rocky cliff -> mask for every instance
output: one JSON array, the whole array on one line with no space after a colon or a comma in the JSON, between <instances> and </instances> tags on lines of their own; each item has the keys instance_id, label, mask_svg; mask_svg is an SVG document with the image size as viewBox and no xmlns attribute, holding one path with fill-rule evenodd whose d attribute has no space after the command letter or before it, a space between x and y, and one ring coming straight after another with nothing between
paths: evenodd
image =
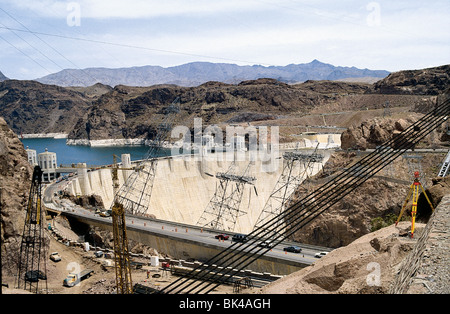
<instances>
[{"instance_id":1,"label":"rocky cliff","mask_svg":"<svg viewBox=\"0 0 450 314\"><path fill-rule=\"evenodd\" d=\"M262 79L251 81L245 81L236 85L215 82L211 82L195 87L182 87L171 85L144 87L117 86L110 92L103 95L93 102L93 105L86 118L80 118L73 131L69 135L69 139L83 139L94 140L109 138L117 139L128 138L141 138L152 139L156 133L156 129L163 118L164 110L176 97L180 97L180 112L175 123L192 127L194 118L201 118L203 124L208 125L234 121L247 122L259 119L273 119L278 116L298 112L307 112L320 102L325 100L325 96L315 92L309 91L271 79Z\"/></svg>"},{"instance_id":2,"label":"rocky cliff","mask_svg":"<svg viewBox=\"0 0 450 314\"><path fill-rule=\"evenodd\" d=\"M0 83L0 115L4 117L10 127L17 133L69 133L73 128L78 118L85 114L90 105L90 100L81 93L60 87L51 85L46 85L33 81L27 81L7 80Z\"/></svg>"},{"instance_id":3,"label":"rocky cliff","mask_svg":"<svg viewBox=\"0 0 450 314\"><path fill-rule=\"evenodd\" d=\"M428 95L438 95L444 92L450 86L450 64L438 67L416 70L401 71L392 73L387 77L374 84L374 91L380 93L385 94Z\"/></svg>"},{"instance_id":4,"label":"rocky cliff","mask_svg":"<svg viewBox=\"0 0 450 314\"><path fill-rule=\"evenodd\" d=\"M0 177L1 199L1 238L2 252L1 256L2 262L2 275L9 275L16 272L16 266L18 254L11 254L16 253L20 247L20 243L24 225L25 210L28 200L31 178L33 170L27 160L27 156L23 146L17 136L7 125L4 119L0 117Z\"/></svg>"},{"instance_id":5,"label":"rocky cliff","mask_svg":"<svg viewBox=\"0 0 450 314\"><path fill-rule=\"evenodd\" d=\"M384 222L389 222L393 217L397 217L408 194L409 188L413 180L413 172L421 170L421 181L424 186L429 188L427 193L436 207L444 193L450 193L449 181L432 180L437 175L438 169L437 165L441 163L446 153L424 155L419 164L400 157L384 170L363 184L355 191L345 197L307 225L293 235L293 239L299 242L335 248L347 245L360 237L369 233L378 226L374 223L379 219ZM356 152L337 152L332 154L324 166L324 170L314 178L304 182L292 200L304 198L311 191L315 190L337 174L342 170L358 161L362 156ZM426 223L429 216L429 207L422 195L419 201L421 207L417 219Z\"/></svg>"},{"instance_id":6,"label":"rocky cliff","mask_svg":"<svg viewBox=\"0 0 450 314\"><path fill-rule=\"evenodd\" d=\"M374 85L331 81L309 81L299 84L287 84L275 79L263 79L249 80L231 84L215 81L211 81L195 87L185 87L174 85L157 85L146 87L136 87L121 85L112 87L98 83L88 87L63 87L42 84L34 81L19 81L9 80L0 82L0 115L4 117L10 127L17 133L70 133L69 138L76 140L123 139L152 139L163 116L163 111L176 97L180 97L182 110L175 123L188 126L192 125L194 117L201 118L204 125L227 123L242 123L258 121L272 121L270 125L284 123L288 128L296 126L293 117L302 117L312 112L319 113L381 109L387 101L394 107L408 107L417 112L422 112L432 105L435 96L430 96L441 90L446 82L447 65L432 71L428 70L396 73ZM408 87L408 93L398 92L398 86ZM343 123L340 127L348 128L348 123ZM293 129L286 129L287 135L292 133ZM316 123L323 124L323 119ZM411 79L404 79L413 75Z\"/></svg>"}]
</instances>

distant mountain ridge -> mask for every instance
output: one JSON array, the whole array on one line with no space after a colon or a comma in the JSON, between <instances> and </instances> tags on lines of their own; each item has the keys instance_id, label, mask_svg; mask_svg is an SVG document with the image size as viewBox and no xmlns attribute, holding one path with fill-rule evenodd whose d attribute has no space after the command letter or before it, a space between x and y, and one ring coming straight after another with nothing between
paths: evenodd
<instances>
[{"instance_id":1,"label":"distant mountain ridge","mask_svg":"<svg viewBox=\"0 0 450 314\"><path fill-rule=\"evenodd\" d=\"M289 83L296 83L311 80L334 80L371 77L382 79L389 75L389 71L379 70L359 69L355 67L342 67L324 63L316 60L305 64L292 64L285 66L264 66L260 65L246 66L241 66L234 64L202 62L194 62L166 68L159 66L147 66L113 69L109 68L68 69L36 79L40 83L64 86L91 86L97 83L113 86L121 85L134 86L151 86L159 84L171 84L188 87L200 85L209 81L216 81L226 83L237 83L247 80L255 80L261 78L270 78Z\"/></svg>"}]
</instances>

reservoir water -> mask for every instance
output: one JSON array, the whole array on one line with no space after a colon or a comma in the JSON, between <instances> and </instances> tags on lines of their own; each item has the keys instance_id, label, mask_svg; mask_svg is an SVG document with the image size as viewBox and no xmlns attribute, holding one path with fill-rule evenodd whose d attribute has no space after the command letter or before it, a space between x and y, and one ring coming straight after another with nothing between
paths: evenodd
<instances>
[{"instance_id":1,"label":"reservoir water","mask_svg":"<svg viewBox=\"0 0 450 314\"><path fill-rule=\"evenodd\" d=\"M57 165L70 165L68 164L83 162L90 166L112 164L113 162L113 155L119 156L117 162L120 162L121 154L130 154L132 161L144 159L150 147L146 146L121 146L101 147L79 146L66 145L66 139L42 138L32 138L28 139L21 139L25 149L26 148L36 150L37 154L44 152L46 148L50 152L56 153L57 157ZM170 154L170 149L161 150L161 156L165 156Z\"/></svg>"}]
</instances>

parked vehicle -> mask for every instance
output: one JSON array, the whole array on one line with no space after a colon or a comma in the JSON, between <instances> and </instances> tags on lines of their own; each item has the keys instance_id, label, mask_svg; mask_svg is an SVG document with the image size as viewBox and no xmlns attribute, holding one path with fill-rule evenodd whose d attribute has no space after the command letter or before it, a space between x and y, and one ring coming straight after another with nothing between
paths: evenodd
<instances>
[{"instance_id":1,"label":"parked vehicle","mask_svg":"<svg viewBox=\"0 0 450 314\"><path fill-rule=\"evenodd\" d=\"M315 256L316 258L320 258L328 254L328 252L318 252L320 253L316 253Z\"/></svg>"},{"instance_id":2,"label":"parked vehicle","mask_svg":"<svg viewBox=\"0 0 450 314\"><path fill-rule=\"evenodd\" d=\"M76 285L82 281L83 280L90 277L94 271L91 269L87 269L85 270L84 270L79 273L69 273L67 277L63 281L63 285L68 287L72 287Z\"/></svg>"},{"instance_id":3,"label":"parked vehicle","mask_svg":"<svg viewBox=\"0 0 450 314\"><path fill-rule=\"evenodd\" d=\"M61 257L58 252L53 252L52 254L51 252L50 258L52 261L57 262L61 261Z\"/></svg>"},{"instance_id":4,"label":"parked vehicle","mask_svg":"<svg viewBox=\"0 0 450 314\"><path fill-rule=\"evenodd\" d=\"M94 254L96 257L100 258L104 256L104 252L99 250L100 251L95 251Z\"/></svg>"},{"instance_id":5,"label":"parked vehicle","mask_svg":"<svg viewBox=\"0 0 450 314\"><path fill-rule=\"evenodd\" d=\"M109 210L107 211L100 211L99 216L102 217L110 217L111 215L110 211Z\"/></svg>"},{"instance_id":6,"label":"parked vehicle","mask_svg":"<svg viewBox=\"0 0 450 314\"><path fill-rule=\"evenodd\" d=\"M299 247L297 246L288 246L290 247L285 247L283 250L287 252L299 253L303 250Z\"/></svg>"},{"instance_id":7,"label":"parked vehicle","mask_svg":"<svg viewBox=\"0 0 450 314\"><path fill-rule=\"evenodd\" d=\"M237 242L246 242L247 240L247 236L243 234L235 234L234 236L233 234L232 241Z\"/></svg>"},{"instance_id":8,"label":"parked vehicle","mask_svg":"<svg viewBox=\"0 0 450 314\"><path fill-rule=\"evenodd\" d=\"M220 235L216 235L215 238L221 240L228 240L229 238L229 236L225 234L218 234Z\"/></svg>"}]
</instances>

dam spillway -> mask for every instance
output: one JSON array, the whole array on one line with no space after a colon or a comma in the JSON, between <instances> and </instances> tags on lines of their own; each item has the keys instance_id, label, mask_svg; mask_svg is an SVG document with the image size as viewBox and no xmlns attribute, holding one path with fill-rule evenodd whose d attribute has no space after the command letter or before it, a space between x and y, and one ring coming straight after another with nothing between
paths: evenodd
<instances>
[{"instance_id":1,"label":"dam spillway","mask_svg":"<svg viewBox=\"0 0 450 314\"><path fill-rule=\"evenodd\" d=\"M279 150L279 156L273 159L270 164L262 160L255 160L250 162L249 152L243 152L242 158L237 159L229 158L224 158L222 154L210 154L201 158L188 158L181 156L162 157L158 159L154 182L147 214L159 219L177 222L185 224L196 225L215 193L219 183L217 173L227 173L233 162L235 167L235 173L242 174L248 168L247 175L255 178L253 185L245 185L239 208L240 213L233 232L247 233L251 232L266 203L270 197L283 171L283 161L282 154L288 150ZM111 170L103 168L96 170L79 169L77 176L70 180L66 188L67 193L74 196L89 195L96 195L100 196L106 209L110 208L114 197ZM324 164L328 159L332 150L318 150L324 159L319 162L314 162L308 167L300 164L291 175L302 176L300 181L319 172ZM122 186L133 170L119 171L119 184ZM315 150L309 149L303 149L299 152L310 155Z\"/></svg>"}]
</instances>

